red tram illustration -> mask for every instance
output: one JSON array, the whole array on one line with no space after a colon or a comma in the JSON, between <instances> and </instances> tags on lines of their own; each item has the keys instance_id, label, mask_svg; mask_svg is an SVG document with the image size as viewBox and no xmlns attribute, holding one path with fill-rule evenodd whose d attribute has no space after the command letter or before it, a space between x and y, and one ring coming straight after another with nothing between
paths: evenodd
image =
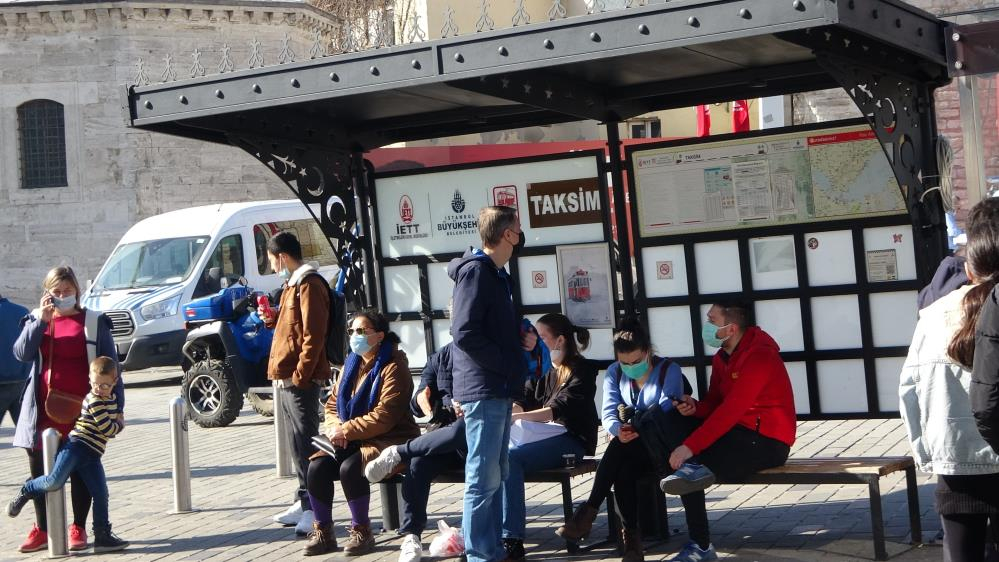
<instances>
[{"instance_id":1,"label":"red tram illustration","mask_svg":"<svg viewBox=\"0 0 999 562\"><path fill-rule=\"evenodd\" d=\"M591 279L587 271L579 269L567 280L567 288L568 298L576 302L588 302L591 298L591 294L590 285Z\"/></svg>"}]
</instances>

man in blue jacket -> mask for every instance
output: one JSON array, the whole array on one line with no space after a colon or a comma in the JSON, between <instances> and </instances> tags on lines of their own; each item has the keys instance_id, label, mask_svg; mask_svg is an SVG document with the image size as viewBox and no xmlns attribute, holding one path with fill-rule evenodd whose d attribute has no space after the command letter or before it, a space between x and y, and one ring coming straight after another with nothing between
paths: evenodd
<instances>
[{"instance_id":1,"label":"man in blue jacket","mask_svg":"<svg viewBox=\"0 0 999 562\"><path fill-rule=\"evenodd\" d=\"M533 337L527 334L522 343L519 320L513 306L511 281L504 267L524 245L524 236L515 208L492 206L479 211L478 226L483 248L470 250L449 264L448 273L454 283L451 334L454 342L452 355L455 401L464 414L467 449L465 468L466 479L462 524L467 560L471 562L492 562L507 558L501 539L502 507L502 482L506 475L512 399L523 392L524 374L527 367L522 349L534 349Z\"/></svg>"},{"instance_id":2,"label":"man in blue jacket","mask_svg":"<svg viewBox=\"0 0 999 562\"><path fill-rule=\"evenodd\" d=\"M28 312L28 308L13 303L0 295L0 425L8 411L14 425L16 425L20 410L21 395L31 367L31 363L23 363L15 359L12 349L15 341L20 333L20 321Z\"/></svg>"}]
</instances>

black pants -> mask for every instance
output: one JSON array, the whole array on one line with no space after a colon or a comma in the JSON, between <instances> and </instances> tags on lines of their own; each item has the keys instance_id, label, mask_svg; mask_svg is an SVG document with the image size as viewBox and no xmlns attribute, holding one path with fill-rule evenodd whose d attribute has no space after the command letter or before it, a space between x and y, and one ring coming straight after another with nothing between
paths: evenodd
<instances>
[{"instance_id":1,"label":"black pants","mask_svg":"<svg viewBox=\"0 0 999 562\"><path fill-rule=\"evenodd\" d=\"M643 477L651 476L654 472L647 448L640 437L625 444L616 438L609 443L597 467L592 490L587 503L596 510L607 496L612 486L615 492L622 525L625 529L634 530L638 529L638 512L637 481Z\"/></svg>"},{"instance_id":2,"label":"black pants","mask_svg":"<svg viewBox=\"0 0 999 562\"><path fill-rule=\"evenodd\" d=\"M723 480L737 481L761 470L783 465L787 460L790 448L785 443L762 435L738 424L690 460L705 465ZM636 425L640 435L647 435L646 445L654 444L652 450L657 457L667 459L673 450L701 425L702 421L692 416L683 416L673 410L664 413L654 408ZM703 549L711 543L705 501L705 495L702 491L681 496L690 537Z\"/></svg>"},{"instance_id":3,"label":"black pants","mask_svg":"<svg viewBox=\"0 0 999 562\"><path fill-rule=\"evenodd\" d=\"M307 490L307 478L310 464L309 457L317 451L310 440L319 433L319 387L313 383L307 390L292 386L285 387L282 394L281 405L289 433L289 440L295 461L296 473L299 485L295 496L301 504L303 510L311 510Z\"/></svg>"},{"instance_id":4,"label":"black pants","mask_svg":"<svg viewBox=\"0 0 999 562\"><path fill-rule=\"evenodd\" d=\"M364 464L359 448L355 447L344 450L344 455L339 455L335 458L331 456L321 456L311 461L308 466L307 473L307 490L312 496L326 504L331 506L334 496L333 481L340 481L346 500L350 500L370 495L370 485L363 473Z\"/></svg>"},{"instance_id":5,"label":"black pants","mask_svg":"<svg viewBox=\"0 0 999 562\"><path fill-rule=\"evenodd\" d=\"M70 493L73 516L73 523L82 528L86 529L86 521L91 507L92 497L82 479L75 471L70 474ZM45 474L44 467L44 456L42 450L28 450L29 468L32 478L36 478ZM45 495L33 499L37 526L43 531L47 531Z\"/></svg>"},{"instance_id":6,"label":"black pants","mask_svg":"<svg viewBox=\"0 0 999 562\"><path fill-rule=\"evenodd\" d=\"M462 467L464 463L463 458L467 450L464 418L451 424L413 439L397 448L403 462L408 463L408 469L402 484L403 508L403 517L400 532L419 535L425 530L427 519L427 508L432 481L445 470Z\"/></svg>"}]
</instances>

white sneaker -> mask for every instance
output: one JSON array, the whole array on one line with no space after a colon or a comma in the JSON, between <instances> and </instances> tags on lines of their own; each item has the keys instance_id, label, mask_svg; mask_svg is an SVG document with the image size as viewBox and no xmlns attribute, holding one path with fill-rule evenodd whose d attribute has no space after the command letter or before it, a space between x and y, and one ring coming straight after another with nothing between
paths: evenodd
<instances>
[{"instance_id":1,"label":"white sneaker","mask_svg":"<svg viewBox=\"0 0 999 562\"><path fill-rule=\"evenodd\" d=\"M407 534L404 539L401 546L401 550L399 558L399 562L418 562L421 560L423 553L422 545L418 536L414 534Z\"/></svg>"},{"instance_id":2,"label":"white sneaker","mask_svg":"<svg viewBox=\"0 0 999 562\"><path fill-rule=\"evenodd\" d=\"M398 446L392 445L383 450L376 459L372 460L365 466L364 473L367 480L372 483L379 482L389 475L397 465L401 462L401 458L398 452Z\"/></svg>"},{"instance_id":3,"label":"white sneaker","mask_svg":"<svg viewBox=\"0 0 999 562\"><path fill-rule=\"evenodd\" d=\"M273 517L274 522L287 526L296 525L302 517L303 511L300 501L296 501L292 505L280 514Z\"/></svg>"},{"instance_id":4,"label":"white sneaker","mask_svg":"<svg viewBox=\"0 0 999 562\"><path fill-rule=\"evenodd\" d=\"M315 520L313 510L307 510L302 513L300 520L295 527L296 535L301 536L308 535L313 529L313 524Z\"/></svg>"}]
</instances>

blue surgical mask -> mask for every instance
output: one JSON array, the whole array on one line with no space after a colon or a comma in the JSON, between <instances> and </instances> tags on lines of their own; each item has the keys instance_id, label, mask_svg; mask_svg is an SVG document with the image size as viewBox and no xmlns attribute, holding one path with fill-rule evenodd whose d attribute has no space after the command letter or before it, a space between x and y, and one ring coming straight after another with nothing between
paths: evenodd
<instances>
[{"instance_id":1,"label":"blue surgical mask","mask_svg":"<svg viewBox=\"0 0 999 562\"><path fill-rule=\"evenodd\" d=\"M371 346L368 341L368 336L355 334L350 336L350 347L352 352L359 355L363 355L371 350Z\"/></svg>"},{"instance_id":2,"label":"blue surgical mask","mask_svg":"<svg viewBox=\"0 0 999 562\"><path fill-rule=\"evenodd\" d=\"M283 267L280 272L278 272L279 277L286 281L290 279L291 273L288 269L287 267Z\"/></svg>"},{"instance_id":3,"label":"blue surgical mask","mask_svg":"<svg viewBox=\"0 0 999 562\"><path fill-rule=\"evenodd\" d=\"M721 348L726 338L718 338L716 334L718 330L722 329L724 326L719 327L707 321L702 328L702 338L705 344L710 347Z\"/></svg>"},{"instance_id":4,"label":"blue surgical mask","mask_svg":"<svg viewBox=\"0 0 999 562\"><path fill-rule=\"evenodd\" d=\"M649 367L648 359L647 358L638 363L630 365L620 364L622 372L631 380L638 380L648 371Z\"/></svg>"},{"instance_id":5,"label":"blue surgical mask","mask_svg":"<svg viewBox=\"0 0 999 562\"><path fill-rule=\"evenodd\" d=\"M52 295L52 304L59 310L68 310L74 308L77 302L77 298L76 295L71 295L63 298L59 298Z\"/></svg>"}]
</instances>

